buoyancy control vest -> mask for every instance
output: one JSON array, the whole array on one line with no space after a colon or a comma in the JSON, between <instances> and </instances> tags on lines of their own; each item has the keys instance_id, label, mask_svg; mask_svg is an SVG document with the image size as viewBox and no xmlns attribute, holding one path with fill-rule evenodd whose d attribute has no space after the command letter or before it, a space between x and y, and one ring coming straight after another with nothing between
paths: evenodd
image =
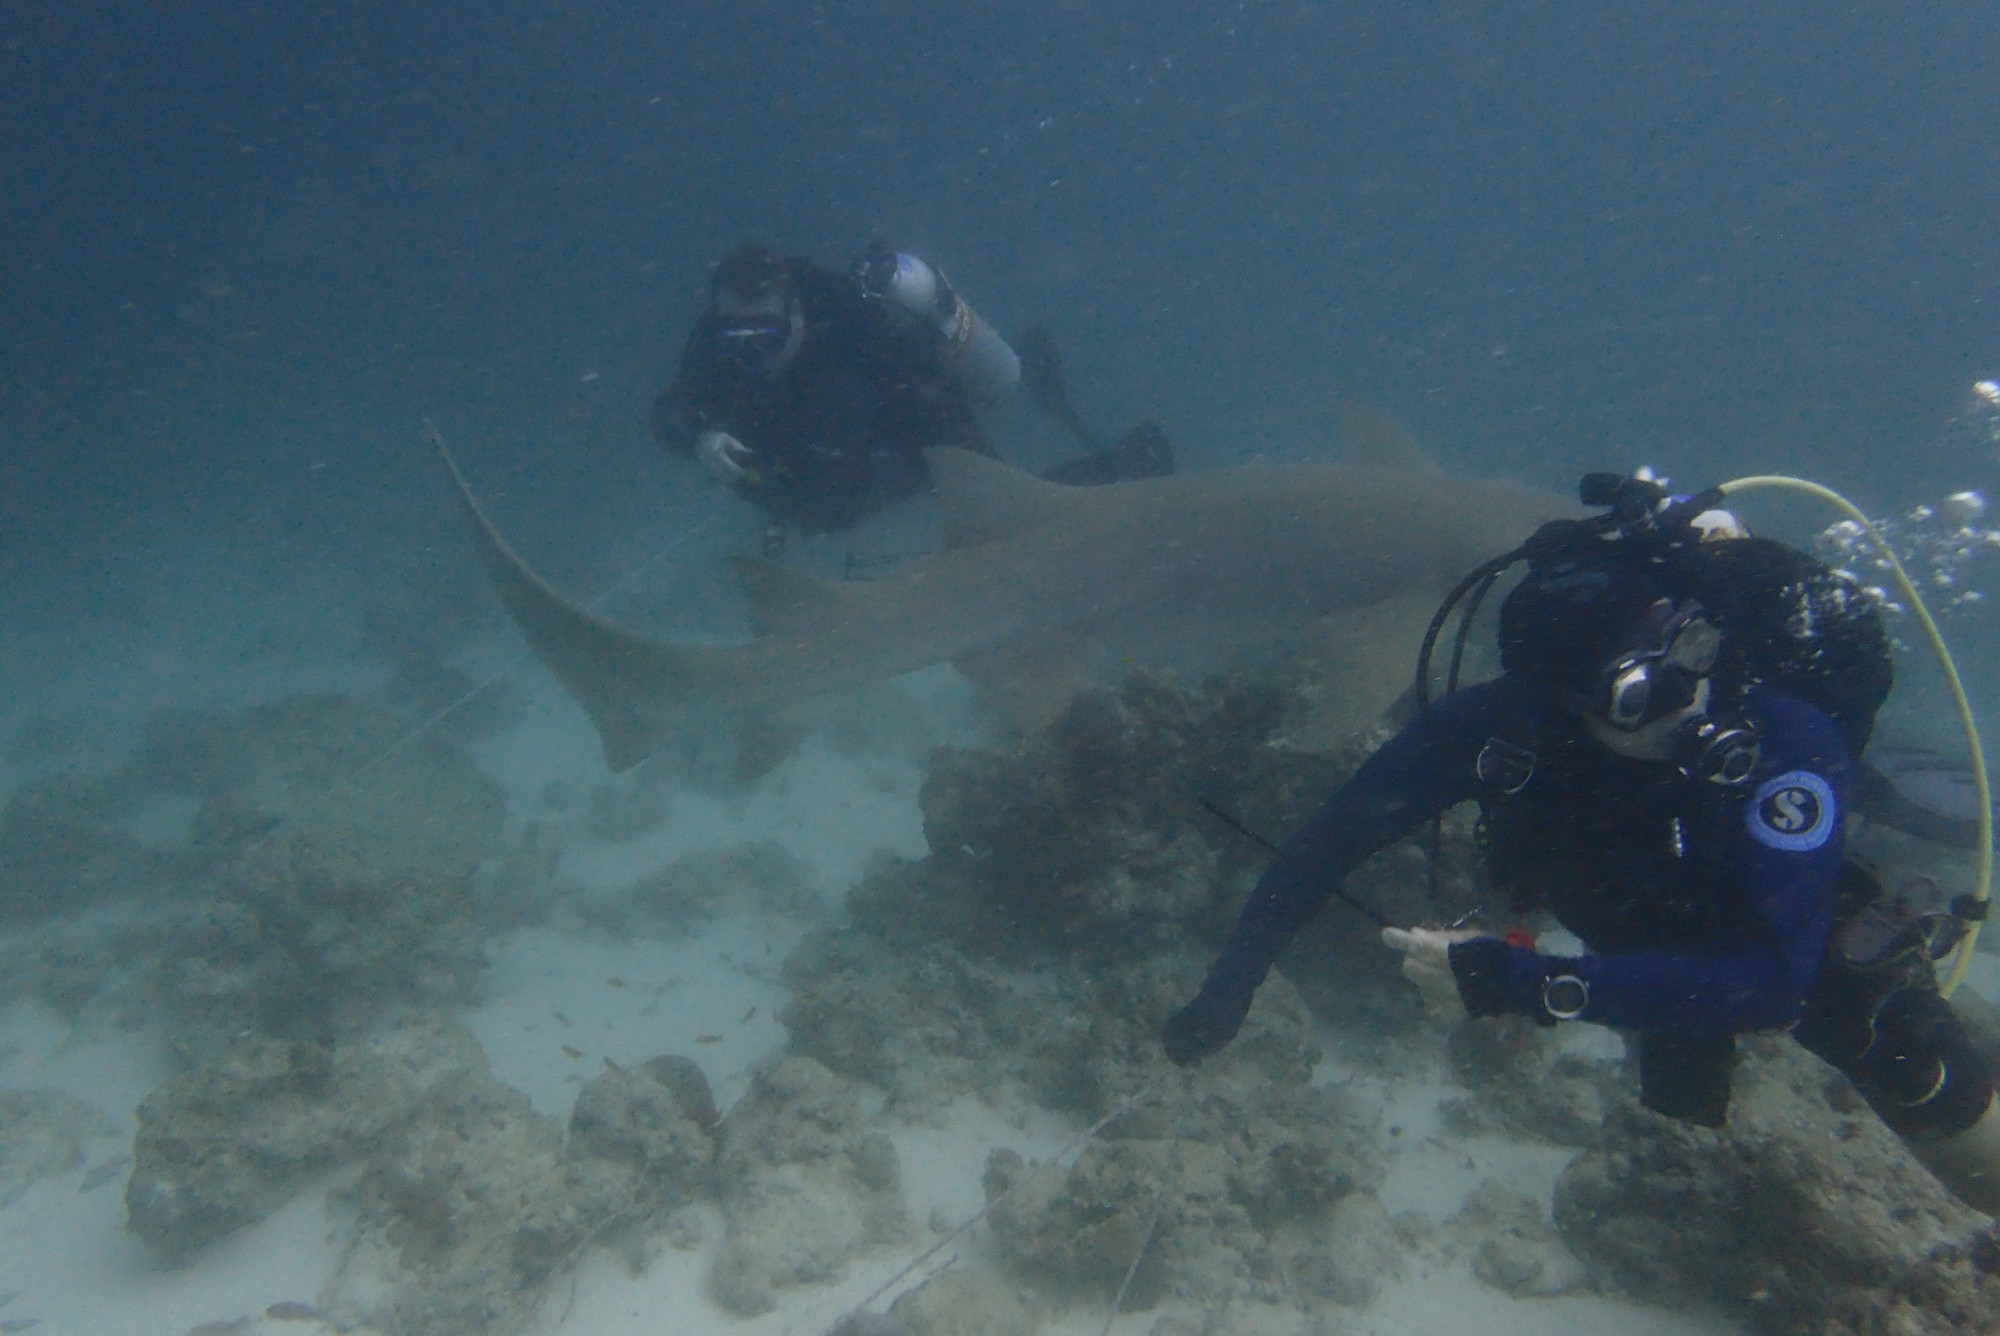
<instances>
[{"instance_id":1,"label":"buoyancy control vest","mask_svg":"<svg viewBox=\"0 0 2000 1336\"><path fill-rule=\"evenodd\" d=\"M1740 825L1741 791L1687 776L1669 765L1620 757L1574 731L1546 726L1526 704L1487 742L1475 767L1481 816L1476 828L1480 877L1518 913L1548 910L1597 951L1726 949L1755 941L1764 928L1732 892L1728 866ZM1494 764L1500 750L1517 762L1531 754L1532 766L1525 772Z\"/></svg>"},{"instance_id":2,"label":"buoyancy control vest","mask_svg":"<svg viewBox=\"0 0 2000 1336\"><path fill-rule=\"evenodd\" d=\"M1518 911L1548 908L1598 950L1615 951L1625 945L1722 947L1750 940L1761 926L1724 890L1742 796L1735 786L1708 782L1668 765L1616 756L1542 706L1524 688L1474 760L1483 873ZM1711 719L1740 720L1746 699L1758 689L1778 690L1811 704L1830 717L1854 757L1860 755L1894 678L1887 637L1876 605L1853 581L1810 556L1776 540L1740 537L1645 551L1656 581L1679 597L1696 599L1724 634L1712 678ZM1600 562L1620 546L1592 538Z\"/></svg>"}]
</instances>

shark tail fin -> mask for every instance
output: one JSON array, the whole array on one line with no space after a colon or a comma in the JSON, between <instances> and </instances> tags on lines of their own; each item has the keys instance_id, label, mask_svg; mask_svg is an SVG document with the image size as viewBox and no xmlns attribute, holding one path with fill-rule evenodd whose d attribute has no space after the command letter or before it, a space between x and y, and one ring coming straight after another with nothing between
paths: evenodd
<instances>
[{"instance_id":1,"label":"shark tail fin","mask_svg":"<svg viewBox=\"0 0 2000 1336\"><path fill-rule=\"evenodd\" d=\"M729 683L732 650L663 645L637 637L566 599L522 561L484 513L435 427L428 432L452 479L494 589L533 650L589 715L600 737L607 766L616 773L628 770L659 749L670 735L680 711L720 692Z\"/></svg>"}]
</instances>

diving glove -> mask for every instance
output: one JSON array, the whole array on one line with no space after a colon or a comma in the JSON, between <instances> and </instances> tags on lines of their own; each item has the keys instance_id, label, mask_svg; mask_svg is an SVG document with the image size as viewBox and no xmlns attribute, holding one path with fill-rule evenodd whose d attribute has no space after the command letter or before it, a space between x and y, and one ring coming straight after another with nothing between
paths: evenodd
<instances>
[{"instance_id":1,"label":"diving glove","mask_svg":"<svg viewBox=\"0 0 2000 1336\"><path fill-rule=\"evenodd\" d=\"M1162 1041L1167 1057L1177 1065L1186 1066L1221 1049L1235 1037L1250 1007L1252 996L1229 996L1203 989L1196 998L1169 1018L1163 1030Z\"/></svg>"},{"instance_id":2,"label":"diving glove","mask_svg":"<svg viewBox=\"0 0 2000 1336\"><path fill-rule=\"evenodd\" d=\"M696 442L695 453L699 461L718 482L732 484L744 481L750 476L747 466L754 453L732 434L712 429L703 433Z\"/></svg>"}]
</instances>

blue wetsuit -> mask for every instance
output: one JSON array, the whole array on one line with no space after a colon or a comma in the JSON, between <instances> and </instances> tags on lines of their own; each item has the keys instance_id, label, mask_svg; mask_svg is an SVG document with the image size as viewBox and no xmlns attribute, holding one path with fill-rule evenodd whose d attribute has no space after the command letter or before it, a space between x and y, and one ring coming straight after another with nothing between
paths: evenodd
<instances>
[{"instance_id":1,"label":"blue wetsuit","mask_svg":"<svg viewBox=\"0 0 2000 1336\"><path fill-rule=\"evenodd\" d=\"M1452 804L1479 797L1507 815L1509 846L1540 845L1547 855L1537 867L1495 866L1491 871L1523 908L1548 907L1592 949L1582 958L1553 957L1485 938L1453 949L1453 969L1471 1012L1547 1014L1542 989L1550 977L1573 976L1587 985L1588 999L1576 1018L1635 1029L1732 1033L1786 1026L1798 1018L1824 952L1842 858L1841 820L1851 764L1837 730L1820 711L1774 690L1751 693L1744 710L1759 726L1763 754L1751 782L1730 788L1684 778L1663 765L1621 758L1587 737L1534 736L1535 775L1513 796L1485 793L1474 767L1489 738L1518 734L1523 723L1546 735L1521 686L1505 678L1448 696L1382 747L1289 842L1259 882L1204 990L1247 999L1284 946L1360 862ZM1769 820L1798 828L1774 831Z\"/></svg>"},{"instance_id":2,"label":"blue wetsuit","mask_svg":"<svg viewBox=\"0 0 2000 1336\"><path fill-rule=\"evenodd\" d=\"M1707 1124L1723 1119L1736 1034L1806 1023L1800 1038L1853 1076L1892 1125L1955 1120L1983 1109L1990 1081L1927 981L1898 985L1939 1051L1913 1067L1911 1046L1885 1046L1870 1026L1853 1026L1855 1004L1878 1019L1884 993L1816 996L1844 882L1842 825L1853 766L1840 730L1821 710L1779 690L1752 689L1739 704L1762 740L1758 769L1743 785L1725 786L1683 776L1671 765L1618 757L1565 718L1538 711L1531 688L1511 675L1450 695L1391 739L1289 840L1257 885L1196 1000L1168 1022L1167 1050L1181 1061L1218 1049L1234 1034L1275 958L1358 864L1458 801L1482 802L1486 874L1519 910L1548 909L1589 948L1582 957L1551 956L1488 936L1453 946L1449 958L1461 996L1472 1015L1526 1014L1546 1023L1575 1018L1638 1031L1647 1104ZM1936 1101L1955 1077L1950 1108Z\"/></svg>"}]
</instances>

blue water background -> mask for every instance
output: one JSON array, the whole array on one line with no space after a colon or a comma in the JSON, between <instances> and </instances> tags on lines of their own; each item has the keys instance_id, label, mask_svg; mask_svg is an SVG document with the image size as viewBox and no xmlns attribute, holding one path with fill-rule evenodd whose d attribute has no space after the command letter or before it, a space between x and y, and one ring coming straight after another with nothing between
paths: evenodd
<instances>
[{"instance_id":1,"label":"blue water background","mask_svg":"<svg viewBox=\"0 0 2000 1336\"><path fill-rule=\"evenodd\" d=\"M1403 418L1446 466L1566 487L1581 469L1655 463L1689 482L1751 469L1805 472L1890 509L1993 479L1991 443L1955 427L1973 381L2000 370L1996 12L1989 3L1478 3L740 3L94 3L8 4L0 31L0 577L11 616L53 620L104 613L195 543L226 555L240 578L336 570L362 591L459 578L465 549L417 424L430 414L452 435L522 547L569 588L598 588L719 498L645 441L644 405L662 385L713 258L749 232L833 262L881 232L945 265L996 327L1053 326L1088 414L1108 428L1157 415L1193 468L1318 447L1333 395L1360 392ZM1016 452L1047 448L1015 417Z\"/></svg>"}]
</instances>

